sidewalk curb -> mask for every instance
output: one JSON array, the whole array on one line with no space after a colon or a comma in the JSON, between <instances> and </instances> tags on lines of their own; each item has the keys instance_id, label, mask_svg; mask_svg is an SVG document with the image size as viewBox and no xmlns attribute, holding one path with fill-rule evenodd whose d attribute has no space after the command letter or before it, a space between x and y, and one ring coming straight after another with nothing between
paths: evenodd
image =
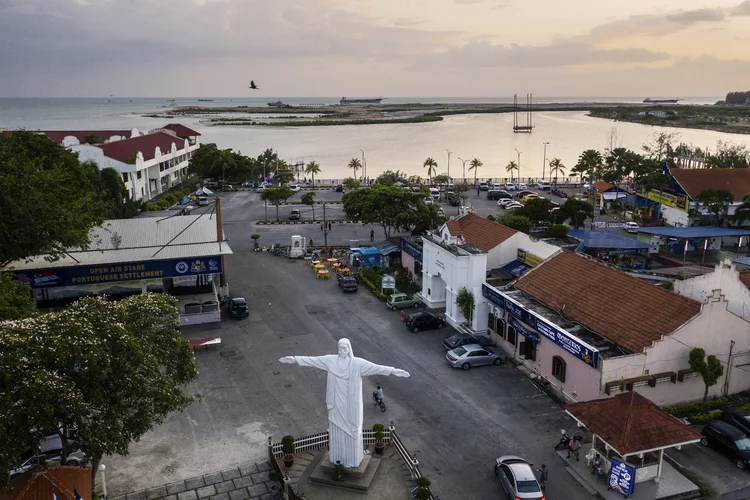
<instances>
[{"instance_id":1,"label":"sidewalk curb","mask_svg":"<svg viewBox=\"0 0 750 500\"><path fill-rule=\"evenodd\" d=\"M297 225L301 224L303 225L322 224L324 221L262 221L258 220L256 224L261 225ZM356 224L360 221L326 221L326 223L337 224Z\"/></svg>"}]
</instances>

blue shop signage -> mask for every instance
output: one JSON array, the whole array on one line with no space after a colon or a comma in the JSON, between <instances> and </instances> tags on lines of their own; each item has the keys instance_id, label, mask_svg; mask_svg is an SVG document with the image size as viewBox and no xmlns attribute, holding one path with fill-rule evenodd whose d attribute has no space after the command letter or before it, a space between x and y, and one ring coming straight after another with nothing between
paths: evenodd
<instances>
[{"instance_id":1,"label":"blue shop signage","mask_svg":"<svg viewBox=\"0 0 750 500\"><path fill-rule=\"evenodd\" d=\"M562 330L543 319L537 318L536 326L538 332L577 358L594 368L598 368L598 352L574 336Z\"/></svg>"},{"instance_id":2,"label":"blue shop signage","mask_svg":"<svg viewBox=\"0 0 750 500\"><path fill-rule=\"evenodd\" d=\"M539 334L533 331L528 327L520 322L516 317L510 316L510 325L519 333L531 342L538 343L540 339L539 338Z\"/></svg>"},{"instance_id":3,"label":"blue shop signage","mask_svg":"<svg viewBox=\"0 0 750 500\"><path fill-rule=\"evenodd\" d=\"M633 495L635 486L636 474L636 468L615 458L612 458L611 468L609 473L608 482L608 487L626 496L627 497Z\"/></svg>"},{"instance_id":4,"label":"blue shop signage","mask_svg":"<svg viewBox=\"0 0 750 500\"><path fill-rule=\"evenodd\" d=\"M482 283L482 293L483 297L499 307L504 308L504 300L501 294L486 284Z\"/></svg>"},{"instance_id":5,"label":"blue shop signage","mask_svg":"<svg viewBox=\"0 0 750 500\"><path fill-rule=\"evenodd\" d=\"M423 256L423 252L422 248L415 244L402 237L400 240L400 248L404 251L409 255L415 258L418 262L422 262Z\"/></svg>"},{"instance_id":6,"label":"blue shop signage","mask_svg":"<svg viewBox=\"0 0 750 500\"><path fill-rule=\"evenodd\" d=\"M95 284L112 282L167 278L213 274L220 274L222 270L221 256L195 258L103 265L19 271L14 272L16 281L29 285L33 289Z\"/></svg>"}]
</instances>

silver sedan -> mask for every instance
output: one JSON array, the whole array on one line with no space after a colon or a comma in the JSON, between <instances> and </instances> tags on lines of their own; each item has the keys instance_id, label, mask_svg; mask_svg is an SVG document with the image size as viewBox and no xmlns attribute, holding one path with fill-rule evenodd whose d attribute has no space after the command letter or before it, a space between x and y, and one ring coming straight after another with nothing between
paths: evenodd
<instances>
[{"instance_id":1,"label":"silver sedan","mask_svg":"<svg viewBox=\"0 0 750 500\"><path fill-rule=\"evenodd\" d=\"M488 365L499 365L503 363L504 357L500 350L494 347L482 346L475 344L467 344L446 352L446 359L453 367L460 368L467 370L473 366Z\"/></svg>"}]
</instances>

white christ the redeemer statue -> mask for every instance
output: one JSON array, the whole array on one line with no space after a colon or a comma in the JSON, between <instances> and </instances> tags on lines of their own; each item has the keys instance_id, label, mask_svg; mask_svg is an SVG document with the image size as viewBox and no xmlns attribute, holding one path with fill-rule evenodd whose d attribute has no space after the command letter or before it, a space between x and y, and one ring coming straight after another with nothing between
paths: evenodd
<instances>
[{"instance_id":1,"label":"white christ the redeemer statue","mask_svg":"<svg viewBox=\"0 0 750 500\"><path fill-rule=\"evenodd\" d=\"M339 460L346 467L358 467L364 457L362 432L363 416L362 377L374 375L409 377L409 373L403 370L375 364L361 358L354 357L350 341L344 338L338 342L338 355L311 356L287 356L279 359L283 363L314 367L327 371L326 405L328 410L329 428L329 457L332 464Z\"/></svg>"}]
</instances>

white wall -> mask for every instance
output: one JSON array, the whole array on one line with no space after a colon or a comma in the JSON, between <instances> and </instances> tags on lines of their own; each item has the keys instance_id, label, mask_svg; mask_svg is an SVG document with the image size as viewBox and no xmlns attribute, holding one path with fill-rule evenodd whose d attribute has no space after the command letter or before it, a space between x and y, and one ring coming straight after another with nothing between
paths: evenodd
<instances>
[{"instance_id":1,"label":"white wall","mask_svg":"<svg viewBox=\"0 0 750 500\"><path fill-rule=\"evenodd\" d=\"M745 284L739 280L739 271L733 263L728 259L717 265L712 273L684 280L675 280L674 285L674 291L679 294L703 303L707 302L708 298L713 295L713 290L720 290L728 302L728 310L750 322L750 291Z\"/></svg>"},{"instance_id":2,"label":"white wall","mask_svg":"<svg viewBox=\"0 0 750 500\"><path fill-rule=\"evenodd\" d=\"M661 203L660 212L665 220L666 224L671 226L678 227L690 226L690 221L687 212L662 204Z\"/></svg>"}]
</instances>

